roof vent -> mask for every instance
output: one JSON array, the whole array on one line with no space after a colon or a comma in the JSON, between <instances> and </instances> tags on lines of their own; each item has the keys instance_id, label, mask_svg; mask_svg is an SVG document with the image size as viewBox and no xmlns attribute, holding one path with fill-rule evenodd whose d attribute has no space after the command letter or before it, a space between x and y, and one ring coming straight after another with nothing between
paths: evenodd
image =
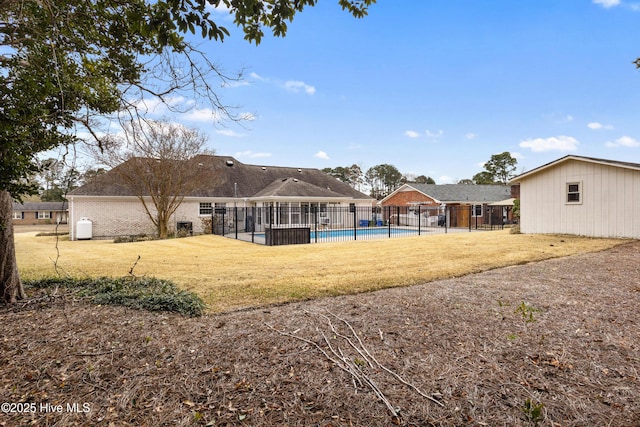
<instances>
[{"instance_id":1,"label":"roof vent","mask_svg":"<svg viewBox=\"0 0 640 427\"><path fill-rule=\"evenodd\" d=\"M227 166L232 167L234 165L234 161L232 160L227 160L226 163Z\"/></svg>"},{"instance_id":2,"label":"roof vent","mask_svg":"<svg viewBox=\"0 0 640 427\"><path fill-rule=\"evenodd\" d=\"M301 173L302 171L302 169L298 168L298 172Z\"/></svg>"},{"instance_id":3,"label":"roof vent","mask_svg":"<svg viewBox=\"0 0 640 427\"><path fill-rule=\"evenodd\" d=\"M299 182L297 181L299 180L294 178L293 181L295 182Z\"/></svg>"},{"instance_id":4,"label":"roof vent","mask_svg":"<svg viewBox=\"0 0 640 427\"><path fill-rule=\"evenodd\" d=\"M262 169L264 171L266 171L266 167L263 166Z\"/></svg>"}]
</instances>

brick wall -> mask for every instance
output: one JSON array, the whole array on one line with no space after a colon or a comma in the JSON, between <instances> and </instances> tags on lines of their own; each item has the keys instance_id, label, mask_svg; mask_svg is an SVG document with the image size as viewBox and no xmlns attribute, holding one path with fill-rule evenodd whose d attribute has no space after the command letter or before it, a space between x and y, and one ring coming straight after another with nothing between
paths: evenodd
<instances>
[{"instance_id":1,"label":"brick wall","mask_svg":"<svg viewBox=\"0 0 640 427\"><path fill-rule=\"evenodd\" d=\"M157 231L147 214L141 202L135 198L105 199L76 198L72 203L73 215L70 219L73 230L73 236L77 236L77 222L84 217L92 221L92 237L96 239L110 239L120 236L129 236L141 234L156 235ZM193 233L201 233L203 228L199 213L199 202L185 200L168 223L170 232L175 231L177 221L192 221ZM156 210L152 210L153 215Z\"/></svg>"},{"instance_id":2,"label":"brick wall","mask_svg":"<svg viewBox=\"0 0 640 427\"><path fill-rule=\"evenodd\" d=\"M40 219L37 217L38 213L34 211L23 211L21 219L13 219L13 225L27 225L50 224L54 224L59 218L61 223L66 223L66 213L58 212L49 212L50 218L44 219Z\"/></svg>"}]
</instances>

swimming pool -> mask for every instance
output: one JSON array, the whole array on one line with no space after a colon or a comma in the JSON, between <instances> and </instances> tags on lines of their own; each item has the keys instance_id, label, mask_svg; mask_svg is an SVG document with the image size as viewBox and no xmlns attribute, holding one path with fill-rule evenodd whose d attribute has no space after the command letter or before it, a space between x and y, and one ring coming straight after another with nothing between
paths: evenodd
<instances>
[{"instance_id":1,"label":"swimming pool","mask_svg":"<svg viewBox=\"0 0 640 427\"><path fill-rule=\"evenodd\" d=\"M388 236L390 231L392 235L405 235L418 234L418 229L405 229L392 227L391 229L384 227L375 227L373 228L355 228L356 238L367 237L381 237ZM334 238L352 238L354 235L354 229L338 229L334 230L318 230L317 235L318 239L323 238L329 239ZM313 241L316 237L316 232L312 231L311 234L311 238Z\"/></svg>"},{"instance_id":2,"label":"swimming pool","mask_svg":"<svg viewBox=\"0 0 640 427\"><path fill-rule=\"evenodd\" d=\"M357 239L379 238L388 237L390 232L392 237L408 235L418 235L419 233L417 229L400 228L393 227L390 229L386 227L364 227L355 229ZM330 230L317 230L317 239L315 230L310 232L310 238L312 242L319 240L346 240L353 239L354 235L354 229L334 229ZM255 236L261 238L265 237L265 233L256 233ZM423 228L422 233L426 232Z\"/></svg>"}]
</instances>

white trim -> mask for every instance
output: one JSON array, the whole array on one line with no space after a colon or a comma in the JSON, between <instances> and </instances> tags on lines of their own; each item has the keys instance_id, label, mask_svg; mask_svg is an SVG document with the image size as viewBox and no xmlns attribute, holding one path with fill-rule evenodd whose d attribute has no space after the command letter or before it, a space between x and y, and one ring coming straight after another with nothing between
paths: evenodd
<instances>
[{"instance_id":1,"label":"white trim","mask_svg":"<svg viewBox=\"0 0 640 427\"><path fill-rule=\"evenodd\" d=\"M564 202L568 205L579 205L583 203L583 196L584 194L582 181L568 181L565 185L565 198ZM569 200L569 194L578 194L578 200ZM577 185L578 187L577 191L570 191L570 186Z\"/></svg>"},{"instance_id":2,"label":"white trim","mask_svg":"<svg viewBox=\"0 0 640 427\"><path fill-rule=\"evenodd\" d=\"M510 180L510 184L515 184L526 178L550 168L571 160L602 165L607 166L616 167L633 170L640 170L640 164L620 162L612 160L591 158L572 155L568 155L561 158L536 168L517 176Z\"/></svg>"}]
</instances>

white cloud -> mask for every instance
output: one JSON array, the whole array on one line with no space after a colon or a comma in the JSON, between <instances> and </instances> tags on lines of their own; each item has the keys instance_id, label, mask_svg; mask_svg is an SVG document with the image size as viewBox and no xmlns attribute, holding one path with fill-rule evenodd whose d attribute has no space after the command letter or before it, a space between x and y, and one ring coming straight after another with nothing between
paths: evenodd
<instances>
[{"instance_id":1,"label":"white cloud","mask_svg":"<svg viewBox=\"0 0 640 427\"><path fill-rule=\"evenodd\" d=\"M437 181L438 184L449 184L456 183L456 180L452 177L444 175L442 176L440 176Z\"/></svg>"},{"instance_id":2,"label":"white cloud","mask_svg":"<svg viewBox=\"0 0 640 427\"><path fill-rule=\"evenodd\" d=\"M258 118L255 114L248 112L244 112L239 115L238 119L242 121L254 121L258 119Z\"/></svg>"},{"instance_id":3,"label":"white cloud","mask_svg":"<svg viewBox=\"0 0 640 427\"><path fill-rule=\"evenodd\" d=\"M566 121L569 122L573 121L574 119L575 118L571 115L567 115L565 118Z\"/></svg>"},{"instance_id":4,"label":"white cloud","mask_svg":"<svg viewBox=\"0 0 640 427\"><path fill-rule=\"evenodd\" d=\"M185 113L182 117L186 120L194 122L204 122L217 121L221 119L221 115L215 111L208 108L202 109L193 109Z\"/></svg>"},{"instance_id":5,"label":"white cloud","mask_svg":"<svg viewBox=\"0 0 640 427\"><path fill-rule=\"evenodd\" d=\"M519 146L523 148L530 148L533 152L556 151L575 151L580 142L576 139L568 136L557 136L559 137L540 138L530 139L520 142Z\"/></svg>"},{"instance_id":6,"label":"white cloud","mask_svg":"<svg viewBox=\"0 0 640 427\"><path fill-rule=\"evenodd\" d=\"M614 142L607 142L605 145L608 147L614 148L619 147L626 147L631 148L636 147L640 147L640 142L633 138L628 136L624 136L620 138L619 138Z\"/></svg>"},{"instance_id":7,"label":"white cloud","mask_svg":"<svg viewBox=\"0 0 640 427\"><path fill-rule=\"evenodd\" d=\"M327 153L323 151L318 151L315 155L314 153L314 157L324 160L328 160L330 159Z\"/></svg>"},{"instance_id":8,"label":"white cloud","mask_svg":"<svg viewBox=\"0 0 640 427\"><path fill-rule=\"evenodd\" d=\"M171 109L182 110L186 110L194 105L194 101L180 96L173 97L167 97L162 100L160 98L154 97L150 99L144 99L132 101L135 107L145 112L160 116L167 114Z\"/></svg>"},{"instance_id":9,"label":"white cloud","mask_svg":"<svg viewBox=\"0 0 640 427\"><path fill-rule=\"evenodd\" d=\"M266 158L271 157L272 153L260 152L254 152L250 150L246 150L244 151L235 153L234 157L239 158Z\"/></svg>"},{"instance_id":10,"label":"white cloud","mask_svg":"<svg viewBox=\"0 0 640 427\"><path fill-rule=\"evenodd\" d=\"M609 8L620 5L620 0L592 0L592 3L600 5L605 8Z\"/></svg>"},{"instance_id":11,"label":"white cloud","mask_svg":"<svg viewBox=\"0 0 640 427\"><path fill-rule=\"evenodd\" d=\"M511 156L516 159L519 160L526 158L524 155L518 152L510 152Z\"/></svg>"},{"instance_id":12,"label":"white cloud","mask_svg":"<svg viewBox=\"0 0 640 427\"><path fill-rule=\"evenodd\" d=\"M229 13L231 9L222 2L219 5L215 6L215 7L209 4L207 4L207 8L208 10L217 12L222 13Z\"/></svg>"},{"instance_id":13,"label":"white cloud","mask_svg":"<svg viewBox=\"0 0 640 427\"><path fill-rule=\"evenodd\" d=\"M438 132L432 132L427 129L425 132L426 132L427 137L433 138L437 138L443 135L444 134L443 130L439 130Z\"/></svg>"},{"instance_id":14,"label":"white cloud","mask_svg":"<svg viewBox=\"0 0 640 427\"><path fill-rule=\"evenodd\" d=\"M410 138L417 138L421 135L417 132L412 130L408 130L404 132L404 135Z\"/></svg>"},{"instance_id":15,"label":"white cloud","mask_svg":"<svg viewBox=\"0 0 640 427\"><path fill-rule=\"evenodd\" d=\"M604 125L598 122L591 122L587 124L587 127L593 130L611 130L615 128L611 125Z\"/></svg>"},{"instance_id":16,"label":"white cloud","mask_svg":"<svg viewBox=\"0 0 640 427\"><path fill-rule=\"evenodd\" d=\"M251 84L249 81L240 79L242 80L229 80L222 83L222 87L231 88L241 87L250 85Z\"/></svg>"},{"instance_id":17,"label":"white cloud","mask_svg":"<svg viewBox=\"0 0 640 427\"><path fill-rule=\"evenodd\" d=\"M246 135L238 133L230 129L219 129L221 130L216 130L215 133L218 134L231 137L243 137Z\"/></svg>"},{"instance_id":18,"label":"white cloud","mask_svg":"<svg viewBox=\"0 0 640 427\"><path fill-rule=\"evenodd\" d=\"M314 86L309 85L301 81L289 80L284 83L284 88L289 91L296 93L303 91L309 95L314 95L316 90Z\"/></svg>"},{"instance_id":19,"label":"white cloud","mask_svg":"<svg viewBox=\"0 0 640 427\"><path fill-rule=\"evenodd\" d=\"M314 95L316 91L315 87L304 82L299 80L288 80L283 82L282 80L275 78L265 77L258 74L252 71L249 75L250 80L254 82L257 81L267 83L265 84L275 85L293 93L299 93L303 92L309 95Z\"/></svg>"},{"instance_id":20,"label":"white cloud","mask_svg":"<svg viewBox=\"0 0 640 427\"><path fill-rule=\"evenodd\" d=\"M478 135L474 133L468 133L465 135L466 139L471 140L475 139Z\"/></svg>"}]
</instances>

